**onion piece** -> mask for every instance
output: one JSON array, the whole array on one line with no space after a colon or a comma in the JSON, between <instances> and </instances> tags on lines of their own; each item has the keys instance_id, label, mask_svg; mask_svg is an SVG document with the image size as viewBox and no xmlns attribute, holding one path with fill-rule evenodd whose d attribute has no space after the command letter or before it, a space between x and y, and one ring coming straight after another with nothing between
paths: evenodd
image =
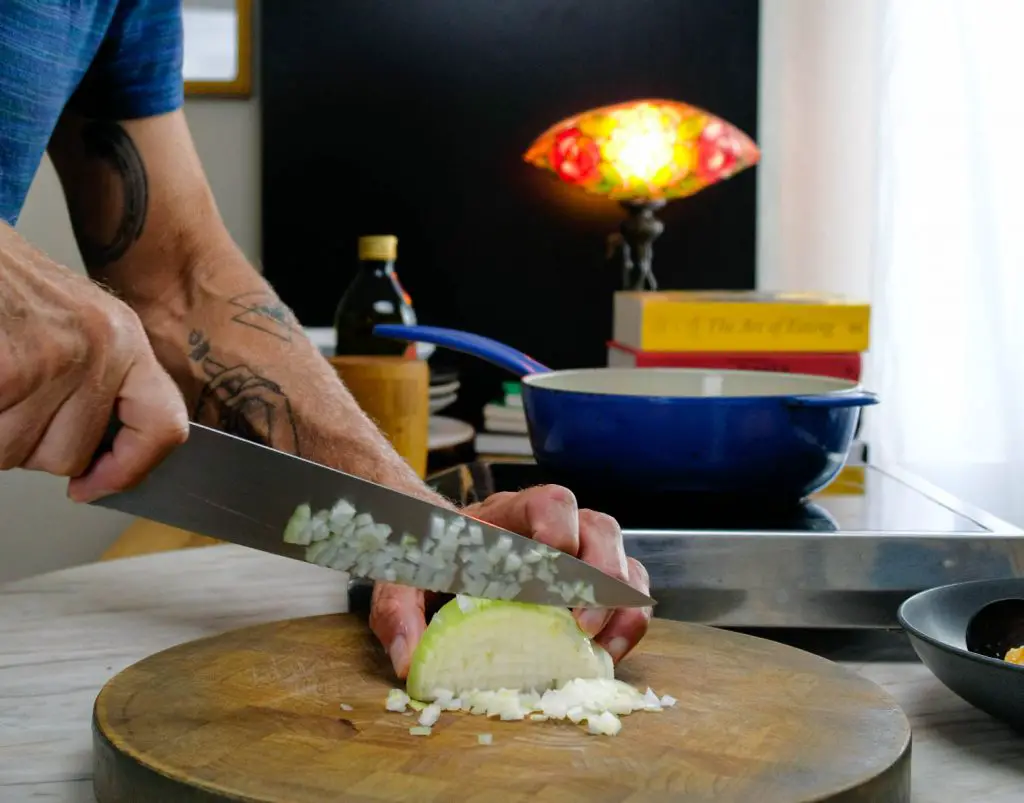
<instances>
[{"instance_id":1,"label":"onion piece","mask_svg":"<svg viewBox=\"0 0 1024 803\"><path fill-rule=\"evenodd\" d=\"M480 733L477 737L478 744L483 745L491 745L493 742L493 738L492 734L488 733Z\"/></svg>"},{"instance_id":2,"label":"onion piece","mask_svg":"<svg viewBox=\"0 0 1024 803\"><path fill-rule=\"evenodd\" d=\"M622 724L620 719L613 714L606 711L594 717L589 717L587 723L589 733L596 734L615 736L621 730Z\"/></svg>"},{"instance_id":3,"label":"onion piece","mask_svg":"<svg viewBox=\"0 0 1024 803\"><path fill-rule=\"evenodd\" d=\"M293 513L285 527L283 539L286 543L307 546L311 541L311 533L308 526L312 516L310 505L306 504L300 504Z\"/></svg>"},{"instance_id":4,"label":"onion piece","mask_svg":"<svg viewBox=\"0 0 1024 803\"><path fill-rule=\"evenodd\" d=\"M425 707L422 712L418 721L419 725L426 727L431 727L439 720L442 709L440 705L435 703Z\"/></svg>"},{"instance_id":5,"label":"onion piece","mask_svg":"<svg viewBox=\"0 0 1024 803\"><path fill-rule=\"evenodd\" d=\"M420 726L414 726L409 728L410 735L415 736L429 736L433 730L430 727Z\"/></svg>"},{"instance_id":6,"label":"onion piece","mask_svg":"<svg viewBox=\"0 0 1024 803\"><path fill-rule=\"evenodd\" d=\"M399 689L393 689L389 691L385 704L386 710L394 712L404 712L407 706L410 702L410 698L407 693Z\"/></svg>"}]
</instances>

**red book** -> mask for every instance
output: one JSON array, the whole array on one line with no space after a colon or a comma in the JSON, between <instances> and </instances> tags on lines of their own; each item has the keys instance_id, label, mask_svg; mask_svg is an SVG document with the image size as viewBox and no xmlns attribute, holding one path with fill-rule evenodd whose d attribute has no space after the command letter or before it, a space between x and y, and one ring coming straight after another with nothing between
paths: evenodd
<instances>
[{"instance_id":1,"label":"red book","mask_svg":"<svg viewBox=\"0 0 1024 803\"><path fill-rule=\"evenodd\" d=\"M862 357L860 353L842 353L794 352L778 353L692 352L645 352L621 344L611 340L608 344L608 367L667 367L729 369L771 371L833 377L855 381L860 381L862 367Z\"/></svg>"}]
</instances>

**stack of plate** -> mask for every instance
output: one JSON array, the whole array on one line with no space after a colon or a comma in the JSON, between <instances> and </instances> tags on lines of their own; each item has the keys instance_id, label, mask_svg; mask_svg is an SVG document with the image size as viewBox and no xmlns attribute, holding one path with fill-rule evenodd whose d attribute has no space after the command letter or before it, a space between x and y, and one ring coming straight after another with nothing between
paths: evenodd
<instances>
[{"instance_id":1,"label":"stack of plate","mask_svg":"<svg viewBox=\"0 0 1024 803\"><path fill-rule=\"evenodd\" d=\"M453 370L442 369L440 370L432 368L430 377L429 400L429 410L431 414L435 414L448 407L456 401L460 384L457 372Z\"/></svg>"}]
</instances>

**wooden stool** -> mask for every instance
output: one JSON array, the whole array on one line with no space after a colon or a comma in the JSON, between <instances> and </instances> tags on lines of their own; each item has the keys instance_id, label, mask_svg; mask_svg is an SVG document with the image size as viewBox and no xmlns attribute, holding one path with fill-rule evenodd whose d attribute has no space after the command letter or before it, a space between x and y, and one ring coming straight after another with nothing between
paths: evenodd
<instances>
[{"instance_id":1,"label":"wooden stool","mask_svg":"<svg viewBox=\"0 0 1024 803\"><path fill-rule=\"evenodd\" d=\"M129 525L113 544L101 555L100 560L104 561L155 553L215 545L223 542L211 538L144 519L138 519Z\"/></svg>"}]
</instances>

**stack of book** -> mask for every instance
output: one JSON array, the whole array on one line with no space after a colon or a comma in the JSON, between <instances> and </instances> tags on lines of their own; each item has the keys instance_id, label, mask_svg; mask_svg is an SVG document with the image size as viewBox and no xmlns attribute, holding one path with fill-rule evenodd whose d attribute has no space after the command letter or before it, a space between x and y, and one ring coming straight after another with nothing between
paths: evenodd
<instances>
[{"instance_id":1,"label":"stack of book","mask_svg":"<svg viewBox=\"0 0 1024 803\"><path fill-rule=\"evenodd\" d=\"M526 419L522 401L520 384L516 382L504 382L503 387L504 398L500 401L486 404L483 410L484 430L475 437L475 450L479 456L532 456L533 452L529 439Z\"/></svg>"},{"instance_id":2,"label":"stack of book","mask_svg":"<svg viewBox=\"0 0 1024 803\"><path fill-rule=\"evenodd\" d=\"M670 292L617 292L614 301L613 339L608 345L608 365L614 367L685 367L774 371L836 377L860 381L863 355L870 343L870 306L865 303L827 295L744 291Z\"/></svg>"},{"instance_id":3,"label":"stack of book","mask_svg":"<svg viewBox=\"0 0 1024 803\"><path fill-rule=\"evenodd\" d=\"M797 293L767 293L751 291L664 291L660 292L617 292L614 301L613 340L608 343L608 366L613 367L668 367L755 370L810 374L860 381L864 354L870 347L870 304L823 294ZM850 462L867 462L867 446L858 440L851 449Z\"/></svg>"}]
</instances>

